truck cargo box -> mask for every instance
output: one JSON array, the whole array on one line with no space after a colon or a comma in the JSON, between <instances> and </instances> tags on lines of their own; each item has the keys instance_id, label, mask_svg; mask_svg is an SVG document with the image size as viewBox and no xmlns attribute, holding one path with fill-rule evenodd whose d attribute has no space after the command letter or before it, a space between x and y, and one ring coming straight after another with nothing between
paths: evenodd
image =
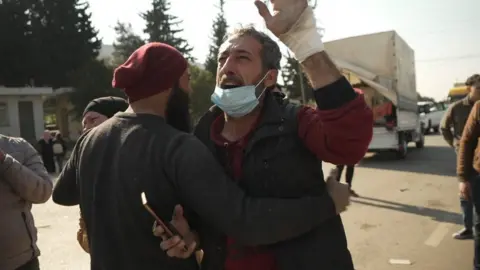
<instances>
[{"instance_id":1,"label":"truck cargo box","mask_svg":"<svg viewBox=\"0 0 480 270\"><path fill-rule=\"evenodd\" d=\"M379 92L394 103L400 110L416 112L417 108L416 104L417 100L414 51L409 46L395 31L382 32L346 38L325 43L326 50L338 67L344 71L350 72L357 76L360 80Z\"/></svg>"}]
</instances>

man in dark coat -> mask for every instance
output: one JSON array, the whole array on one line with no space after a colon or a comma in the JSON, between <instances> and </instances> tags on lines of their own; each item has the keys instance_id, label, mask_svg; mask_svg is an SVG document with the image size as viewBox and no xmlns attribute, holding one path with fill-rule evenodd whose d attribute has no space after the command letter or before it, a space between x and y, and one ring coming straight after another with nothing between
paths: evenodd
<instances>
[{"instance_id":1,"label":"man in dark coat","mask_svg":"<svg viewBox=\"0 0 480 270\"><path fill-rule=\"evenodd\" d=\"M45 130L43 134L43 136L38 142L38 146L39 152L42 158L43 163L48 173L52 174L56 172L55 165L54 157L53 144L53 138L51 132L47 130Z\"/></svg>"},{"instance_id":2,"label":"man in dark coat","mask_svg":"<svg viewBox=\"0 0 480 270\"><path fill-rule=\"evenodd\" d=\"M255 2L270 31L275 35L292 51L310 80L317 108L295 105L280 99L275 87L280 67L281 53L278 44L267 35L250 27L237 30L221 46L218 58L217 86L212 95L212 101L215 105L204 115L197 125L194 133L210 150L231 177L248 195L261 198L296 198L324 193L331 182L325 183L322 168L322 161L337 164L355 164L363 158L372 137L373 116L362 95L353 89L349 82L343 76L324 50L321 37L317 30L313 13L306 0L285 0L272 3L276 14L271 14L262 1ZM354 268L340 215L333 215L312 231L294 239L268 246L250 246L242 244L242 239L209 228L199 230L201 246L205 254L201 269L212 270L319 270L353 270ZM173 238L165 241L162 246L172 256L186 256L172 247L178 239ZM161 228L157 228L156 235L163 233Z\"/></svg>"}]
</instances>

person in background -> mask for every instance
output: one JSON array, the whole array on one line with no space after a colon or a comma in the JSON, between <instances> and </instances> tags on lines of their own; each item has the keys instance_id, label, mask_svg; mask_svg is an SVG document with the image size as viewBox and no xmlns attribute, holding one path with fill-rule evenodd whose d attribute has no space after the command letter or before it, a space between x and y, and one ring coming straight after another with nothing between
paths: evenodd
<instances>
[{"instance_id":1,"label":"person in background","mask_svg":"<svg viewBox=\"0 0 480 270\"><path fill-rule=\"evenodd\" d=\"M119 112L124 112L128 107L128 102L124 99L117 97L110 97L103 97L92 100L85 108L83 113L82 126L84 132L99 125ZM77 240L85 252L89 253L88 236L83 218L80 211L79 225L79 229L77 232ZM69 180L64 178L72 175L64 174L60 174L59 178L58 178L56 187L53 193L54 201L61 200L59 201L65 200L62 191L69 188L68 186L64 186L65 183L69 183Z\"/></svg>"},{"instance_id":2,"label":"person in background","mask_svg":"<svg viewBox=\"0 0 480 270\"><path fill-rule=\"evenodd\" d=\"M480 80L480 74L474 74L467 79L465 84L470 90L468 95L463 99L457 101L450 105L441 122L441 131L444 139L455 151L458 155L459 142L469 115L475 102L480 100L480 89L474 87ZM453 234L453 238L461 240L462 239L472 239L473 235L473 205L468 197L460 197L460 201L463 217L464 228Z\"/></svg>"},{"instance_id":3,"label":"person in background","mask_svg":"<svg viewBox=\"0 0 480 270\"><path fill-rule=\"evenodd\" d=\"M350 191L351 195L355 197L358 197L358 195L352 188L352 184L354 173L354 171L355 165L337 165L336 167L338 171L337 180L338 181L342 180L341 179L341 176L345 166L347 167L345 175L346 183L348 184Z\"/></svg>"},{"instance_id":4,"label":"person in background","mask_svg":"<svg viewBox=\"0 0 480 270\"><path fill-rule=\"evenodd\" d=\"M128 107L128 103L125 99L118 97L109 96L97 98L89 102L85 108L83 113L82 120L82 124L83 132L97 126L104 122L110 118L118 112L124 112Z\"/></svg>"},{"instance_id":5,"label":"person in background","mask_svg":"<svg viewBox=\"0 0 480 270\"><path fill-rule=\"evenodd\" d=\"M79 204L88 234L91 262L91 269L138 269L149 270L164 269L195 270L199 267L194 256L181 260L169 258L159 247L161 240L152 234L152 226L155 220L145 209L140 194L145 193L149 205L157 215L166 222L174 215L175 219L188 216L203 220L202 224L238 239L243 243L251 245L270 244L304 234L345 210L348 203L348 189L333 189L331 197L328 191L297 198L249 198L225 172L202 142L192 135L180 129L187 129L189 120L181 116L188 116L188 96L191 91L188 62L178 50L167 44L154 42L140 47L114 72L113 87L124 90L128 97L129 107L125 112L117 114L100 125L85 132L78 140L71 157L64 167L53 195L54 203L70 206ZM188 252L194 252L198 243L194 233L184 234ZM173 124L172 119L186 122ZM177 108L169 109L174 103Z\"/></svg>"},{"instance_id":6,"label":"person in background","mask_svg":"<svg viewBox=\"0 0 480 270\"><path fill-rule=\"evenodd\" d=\"M61 172L63 165L67 149L66 144L60 132L56 132L54 137L53 144L52 148L53 148L54 157L58 168L58 172Z\"/></svg>"},{"instance_id":7,"label":"person in background","mask_svg":"<svg viewBox=\"0 0 480 270\"><path fill-rule=\"evenodd\" d=\"M43 133L43 138L38 141L38 149L43 161L43 163L47 171L47 172L52 174L56 172L54 156L53 145L53 140L51 132L49 130L45 130Z\"/></svg>"},{"instance_id":8,"label":"person in background","mask_svg":"<svg viewBox=\"0 0 480 270\"><path fill-rule=\"evenodd\" d=\"M37 232L31 210L33 204L45 203L50 197L52 193L53 183L46 169L38 152L32 145L22 138L17 138L0 135L0 270L40 270L38 257L40 253L37 243Z\"/></svg>"},{"instance_id":9,"label":"person in background","mask_svg":"<svg viewBox=\"0 0 480 270\"><path fill-rule=\"evenodd\" d=\"M480 146L478 142L480 139L480 102L478 99L474 104L464 128L463 133L458 145L457 164L457 174L460 182L459 187L460 196L465 200L467 200L473 204L474 213L473 217L474 223L473 225L474 231L473 235L474 239L474 270L480 270L480 184L480 155L479 157ZM480 79L470 86L471 92L476 92L480 95Z\"/></svg>"}]
</instances>

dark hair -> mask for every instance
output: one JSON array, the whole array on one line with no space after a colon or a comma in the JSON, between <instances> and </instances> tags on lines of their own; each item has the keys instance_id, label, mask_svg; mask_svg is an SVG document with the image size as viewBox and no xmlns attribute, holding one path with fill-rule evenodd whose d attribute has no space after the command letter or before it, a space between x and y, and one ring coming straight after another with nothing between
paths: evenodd
<instances>
[{"instance_id":1,"label":"dark hair","mask_svg":"<svg viewBox=\"0 0 480 270\"><path fill-rule=\"evenodd\" d=\"M480 74L475 74L471 76L466 80L465 85L469 87L471 86L478 85L480 84Z\"/></svg>"},{"instance_id":2,"label":"dark hair","mask_svg":"<svg viewBox=\"0 0 480 270\"><path fill-rule=\"evenodd\" d=\"M280 63L282 56L280 49L277 43L265 33L260 31L256 30L253 25L248 25L248 26L237 28L230 34L227 36L227 40L233 39L241 37L248 36L252 37L259 42L262 46L261 54L262 58L262 63L265 69L280 69Z\"/></svg>"}]
</instances>

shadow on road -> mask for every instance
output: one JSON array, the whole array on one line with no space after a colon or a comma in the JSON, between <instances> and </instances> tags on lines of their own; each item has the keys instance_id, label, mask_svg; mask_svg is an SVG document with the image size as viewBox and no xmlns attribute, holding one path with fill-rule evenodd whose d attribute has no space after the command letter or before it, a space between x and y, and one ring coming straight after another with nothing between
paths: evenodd
<instances>
[{"instance_id":1,"label":"shadow on road","mask_svg":"<svg viewBox=\"0 0 480 270\"><path fill-rule=\"evenodd\" d=\"M456 176L455 165L456 167L456 156L454 152L450 147L442 146L426 146L422 149L409 148L409 152L406 159L400 160L396 158L395 153L378 153L370 157L365 158L357 165L361 167L388 170L393 170L407 172L420 173L444 176Z\"/></svg>"},{"instance_id":2,"label":"shadow on road","mask_svg":"<svg viewBox=\"0 0 480 270\"><path fill-rule=\"evenodd\" d=\"M381 208L413 214L430 217L436 221L449 223L454 224L463 225L462 218L460 214L443 210L426 207L422 207L405 204L373 198L367 197L361 197L359 198L352 198L352 202L364 205Z\"/></svg>"}]
</instances>

